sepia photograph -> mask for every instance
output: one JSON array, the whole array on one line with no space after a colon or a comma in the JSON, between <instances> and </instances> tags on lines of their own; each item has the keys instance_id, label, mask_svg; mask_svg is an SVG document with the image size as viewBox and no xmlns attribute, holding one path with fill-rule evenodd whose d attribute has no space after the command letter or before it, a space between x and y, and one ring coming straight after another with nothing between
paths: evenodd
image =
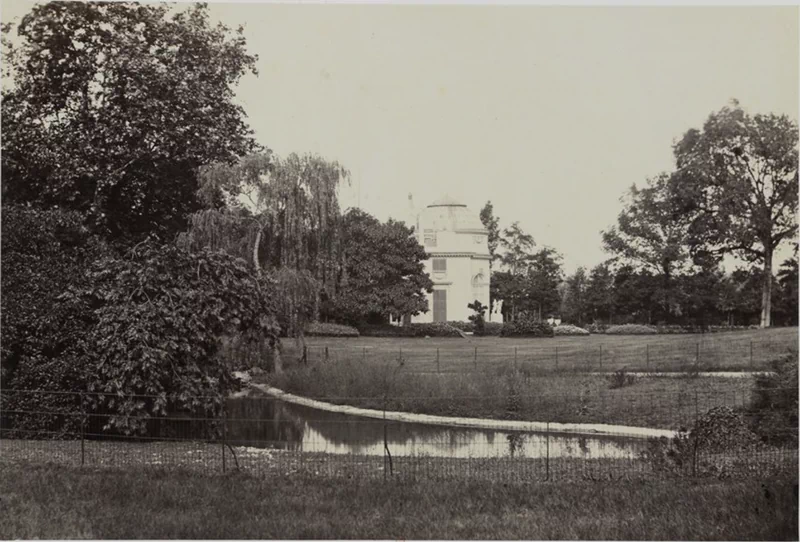
<instances>
[{"instance_id":1,"label":"sepia photograph","mask_svg":"<svg viewBox=\"0 0 800 542\"><path fill-rule=\"evenodd\" d=\"M800 91L800 5L615 4L422 0L209 2L0 0L2 29L0 147L0 539L613 540L798 540L798 186Z\"/></svg>"}]
</instances>

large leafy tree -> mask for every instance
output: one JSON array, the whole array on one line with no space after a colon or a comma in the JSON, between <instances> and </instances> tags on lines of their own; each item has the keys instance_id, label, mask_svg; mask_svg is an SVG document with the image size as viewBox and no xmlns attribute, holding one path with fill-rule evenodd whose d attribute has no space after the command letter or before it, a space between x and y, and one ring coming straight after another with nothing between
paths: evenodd
<instances>
[{"instance_id":1,"label":"large leafy tree","mask_svg":"<svg viewBox=\"0 0 800 542\"><path fill-rule=\"evenodd\" d=\"M596 266L590 271L585 295L586 303L586 309L588 314L594 322L604 320L609 321L613 318L614 310L614 276L607 262Z\"/></svg>"},{"instance_id":2,"label":"large leafy tree","mask_svg":"<svg viewBox=\"0 0 800 542\"><path fill-rule=\"evenodd\" d=\"M794 257L787 259L783 262L777 275L778 281L782 290L780 300L780 304L785 316L786 322L791 325L796 325L798 321L798 300L800 296L798 292L798 269L797 246L796 244Z\"/></svg>"},{"instance_id":3,"label":"large leafy tree","mask_svg":"<svg viewBox=\"0 0 800 542\"><path fill-rule=\"evenodd\" d=\"M770 327L771 321L773 255L778 247L797 234L798 176L798 125L784 115L765 114L749 115L734 101L731 105L711 114L701 130L691 129L673 146L678 170L671 183L675 194L693 220L690 228L691 242L695 252L716 255L731 253L762 266L761 287L761 327Z\"/></svg>"},{"instance_id":4,"label":"large leafy tree","mask_svg":"<svg viewBox=\"0 0 800 542\"><path fill-rule=\"evenodd\" d=\"M246 156L232 164L216 163L203 167L200 172L201 186L199 193L207 208L191 215L191 228L179 237L179 245L197 249L207 247L233 254L249 262L258 274L264 269L280 282L285 298L281 305L283 326L287 333L296 337L299 343L304 341L303 329L307 321L319 318L322 301L335 295L342 254L341 217L337 194L339 184L348 179L348 172L340 165L317 156L292 154L283 160L267 151Z\"/></svg>"},{"instance_id":5,"label":"large leafy tree","mask_svg":"<svg viewBox=\"0 0 800 542\"><path fill-rule=\"evenodd\" d=\"M561 257L553 248L545 247L532 255L527 272L525 288L527 311L537 320L541 320L543 316L557 312L560 306L559 286L563 279L563 272L561 264Z\"/></svg>"},{"instance_id":6,"label":"large leafy tree","mask_svg":"<svg viewBox=\"0 0 800 542\"><path fill-rule=\"evenodd\" d=\"M391 316L415 315L428 310L426 294L432 292L433 283L424 270L425 251L413 235L413 231L402 223L393 220L383 223L360 209L351 209L343 216L343 241L344 265L341 271L338 291L330 302L329 318L355 324L377 319L384 320Z\"/></svg>"},{"instance_id":7,"label":"large leafy tree","mask_svg":"<svg viewBox=\"0 0 800 542\"><path fill-rule=\"evenodd\" d=\"M246 53L241 27L236 33L221 25L211 26L205 4L196 4L176 11L164 5L109 2L51 2L35 6L15 28L4 26L6 76L2 99L2 195L5 202L31 202L45 206L58 205L83 213L93 226L109 238L132 242L153 232L169 238L185 227L187 215L199 208L197 167L214 162L227 162L256 148L242 108L234 102L234 87L244 74L255 71L256 57Z\"/></svg>"},{"instance_id":8,"label":"large leafy tree","mask_svg":"<svg viewBox=\"0 0 800 542\"><path fill-rule=\"evenodd\" d=\"M499 246L502 247L503 251L499 258L501 262L513 276L525 271L533 257L533 249L536 245L534 238L529 234L525 233L518 222L513 222L511 226L503 231L503 235L499 239Z\"/></svg>"},{"instance_id":9,"label":"large leafy tree","mask_svg":"<svg viewBox=\"0 0 800 542\"><path fill-rule=\"evenodd\" d=\"M601 233L605 250L620 259L626 264L635 266L638 270L647 270L659 278L656 299L663 312L668 314L677 309L677 289L673 283L676 274L685 268L689 258L688 234L690 221L670 193L670 175L665 173L648 180L644 188L632 186L624 199L624 206L618 217L617 225Z\"/></svg>"},{"instance_id":10,"label":"large leafy tree","mask_svg":"<svg viewBox=\"0 0 800 542\"><path fill-rule=\"evenodd\" d=\"M187 251L172 244L164 245L147 242L135 247L122 258L102 258L93 265L90 285L73 294L92 307L96 322L88 336L95 363L95 377L88 381L90 391L102 392L96 397L116 414L108 420L108 426L125 432L144 431L143 420L181 410L215 416L222 407L227 396L237 388L237 381L220 355L220 337L234 335L246 337L255 342L265 339L275 345L277 332L274 282L257 277L243 260L218 251Z\"/></svg>"},{"instance_id":11,"label":"large leafy tree","mask_svg":"<svg viewBox=\"0 0 800 542\"><path fill-rule=\"evenodd\" d=\"M83 219L76 211L49 210L7 205L2 213L2 350L3 410L75 412L81 408L75 397L62 392L97 392L87 397L100 400L109 414L109 428L128 432L145 430L147 419L180 410L215 415L236 383L220 353L220 337L236 334L250 340L275 344L275 282L257 278L242 260L215 250L188 251L146 240L122 255L108 249L83 224ZM78 416L14 415L11 425L22 430L76 431ZM21 390L37 390L35 395Z\"/></svg>"},{"instance_id":12,"label":"large leafy tree","mask_svg":"<svg viewBox=\"0 0 800 542\"><path fill-rule=\"evenodd\" d=\"M480 220L488 232L488 248L491 259L490 262L490 271L494 261L497 259L497 252L500 242L500 237L499 218L494 215L492 202L487 200L487 202L480 212Z\"/></svg>"},{"instance_id":13,"label":"large leafy tree","mask_svg":"<svg viewBox=\"0 0 800 542\"><path fill-rule=\"evenodd\" d=\"M588 279L585 267L578 267L575 272L566 279L565 284L564 293L562 299L562 318L566 321L581 326L587 321L588 313L588 307L586 295L588 284Z\"/></svg>"},{"instance_id":14,"label":"large leafy tree","mask_svg":"<svg viewBox=\"0 0 800 542\"><path fill-rule=\"evenodd\" d=\"M621 265L613 275L613 312L623 321L652 323L653 317L653 299L655 295L655 286L656 280L652 273L645 270L637 271L632 265Z\"/></svg>"},{"instance_id":15,"label":"large leafy tree","mask_svg":"<svg viewBox=\"0 0 800 542\"><path fill-rule=\"evenodd\" d=\"M84 389L91 366L91 351L85 338L93 320L86 307L64 301L62 294L73 288L82 288L90 284L88 271L93 261L105 253L104 245L84 227L82 218L78 213L56 209L44 210L6 204L2 212L2 241L0 315L2 322L2 340L0 344L0 376L5 390L36 390L40 392ZM74 406L75 398L44 393L25 395L4 392L4 399L29 407L24 410L36 410L36 406L55 411ZM29 429L46 425L48 420L31 415Z\"/></svg>"},{"instance_id":16,"label":"large leafy tree","mask_svg":"<svg viewBox=\"0 0 800 542\"><path fill-rule=\"evenodd\" d=\"M503 319L509 321L513 321L527 309L527 275L529 266L533 258L534 239L531 235L524 232L517 221L503 231L503 235L499 239L499 245L503 250L498 258L505 269L493 272L490 289L490 299L503 301Z\"/></svg>"}]
</instances>

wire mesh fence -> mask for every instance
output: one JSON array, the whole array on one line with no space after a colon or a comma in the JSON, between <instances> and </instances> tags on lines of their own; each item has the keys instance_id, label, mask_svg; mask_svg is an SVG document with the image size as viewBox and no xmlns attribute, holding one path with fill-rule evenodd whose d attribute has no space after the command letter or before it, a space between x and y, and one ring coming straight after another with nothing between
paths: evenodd
<instances>
[{"instance_id":1,"label":"wire mesh fence","mask_svg":"<svg viewBox=\"0 0 800 542\"><path fill-rule=\"evenodd\" d=\"M743 338L721 337L710 334L697 338L689 338L678 340L674 337L635 337L635 341L623 339L619 341L611 340L598 344L581 344L582 338L576 337L533 340L515 345L502 345L499 340L477 345L446 344L441 346L426 346L424 339L376 341L357 346L334 341L330 344L315 344L302 347L288 342L284 347L286 357L312 363L355 361L366 363L384 362L392 360L404 363L409 371L428 373L447 373L471 371L480 368L505 366L517 369L545 371L611 372L624 368L631 371L652 372L679 372L698 369L708 371L768 371L771 362L782 355L797 354L797 337L788 335L766 340Z\"/></svg>"},{"instance_id":2,"label":"wire mesh fence","mask_svg":"<svg viewBox=\"0 0 800 542\"><path fill-rule=\"evenodd\" d=\"M121 415L93 405L101 404L92 393L56 394L41 391L3 390L0 430L0 458L4 461L37 461L89 466L179 467L209 473L237 470L259 475L303 475L351 478L378 477L389 479L485 479L506 482L557 480L572 481L587 480L721 477L797 476L797 428L787 426L777 430L796 436L771 445L753 439L751 435L727 429L709 439L667 430L684 421L690 428L700 416L719 405L737 409L746 419L749 414L737 399L708 395L704 402L698 393L692 400L655 396L643 402L632 394L605 405L618 410L605 410L605 422L613 422L620 408L673 414L645 429L584 423L579 427L566 425L557 415L533 422L513 419L484 421L483 427L441 422L398 421L391 417L402 404L387 397L370 415L356 416L314 409L269 397L242 397L228 400L223 410L210 416L178 412L158 417L140 416L140 431L131 434L116 429ZM474 398L483 401L503 401L507 398ZM128 396L145 402L152 396ZM342 398L323 398L332 403Z\"/></svg>"}]
</instances>

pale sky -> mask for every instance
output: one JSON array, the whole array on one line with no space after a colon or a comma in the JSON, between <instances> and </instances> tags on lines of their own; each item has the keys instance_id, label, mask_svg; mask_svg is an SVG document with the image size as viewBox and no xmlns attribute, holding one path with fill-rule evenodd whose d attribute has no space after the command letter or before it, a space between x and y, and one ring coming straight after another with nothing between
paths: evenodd
<instances>
[{"instance_id":1,"label":"pale sky","mask_svg":"<svg viewBox=\"0 0 800 542\"><path fill-rule=\"evenodd\" d=\"M358 205L381 219L404 218L409 191L419 207L447 193L477 211L490 199L503 228L516 221L541 244L562 252L567 273L582 265L591 267L609 257L602 251L600 231L615 223L626 188L672 167L671 142L735 98L751 113L783 113L798 119L798 7L625 7L313 5L211 3L212 14L230 26L244 24L249 51L258 55L259 77L247 76L237 90L259 141L280 154L314 152L341 163L352 172L352 189L342 195L343 207ZM27 10L28 2L4 2L4 21Z\"/></svg>"}]
</instances>

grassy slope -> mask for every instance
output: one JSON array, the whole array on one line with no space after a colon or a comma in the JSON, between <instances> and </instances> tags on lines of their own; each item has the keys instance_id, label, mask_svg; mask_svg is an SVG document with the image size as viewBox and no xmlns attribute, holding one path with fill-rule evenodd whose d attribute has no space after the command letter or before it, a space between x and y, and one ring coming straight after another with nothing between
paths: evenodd
<instances>
[{"instance_id":1,"label":"grassy slope","mask_svg":"<svg viewBox=\"0 0 800 542\"><path fill-rule=\"evenodd\" d=\"M223 477L161 471L80 469L68 467L20 467L0 464L0 538L148 538L229 538L490 539L614 539L675 540L696 539L737 540L741 539L784 540L797 539L797 485L786 482L676 482L581 484L545 484L514 486L474 482L403 483L377 481L345 482L326 479L292 478L255 479L242 475Z\"/></svg>"},{"instance_id":2,"label":"grassy slope","mask_svg":"<svg viewBox=\"0 0 800 542\"><path fill-rule=\"evenodd\" d=\"M325 359L325 350L327 346L329 359L339 361L348 359L376 363L397 359L401 353L410 370L425 371L460 372L474 370L477 347L477 366L496 364L512 366L517 349L517 367L552 369L574 368L579 370L606 371L625 366L631 369L677 370L694 363L699 352L701 366L712 369L744 370L766 368L769 362L792 346L797 351L798 331L797 327L704 334L623 336L599 335L527 339L491 337L449 338L346 338L308 337L309 357L312 361ZM284 339L283 343L287 357L297 356L294 340Z\"/></svg>"},{"instance_id":3,"label":"grassy slope","mask_svg":"<svg viewBox=\"0 0 800 542\"><path fill-rule=\"evenodd\" d=\"M341 362L293 369L280 376L266 375L263 379L281 389L304 396L322 398L330 402L378 409L382 408L384 390L388 390L387 409L437 415L568 423L603 423L674 429L690 426L697 413L702 413L715 406L741 407L749 403L753 383L751 378L700 377L696 378L636 378L633 385L612 389L608 377L583 374L544 374L527 376L511 371L491 371L453 375L397 374L386 379L386 371L373 367L366 368L357 363Z\"/></svg>"}]
</instances>

